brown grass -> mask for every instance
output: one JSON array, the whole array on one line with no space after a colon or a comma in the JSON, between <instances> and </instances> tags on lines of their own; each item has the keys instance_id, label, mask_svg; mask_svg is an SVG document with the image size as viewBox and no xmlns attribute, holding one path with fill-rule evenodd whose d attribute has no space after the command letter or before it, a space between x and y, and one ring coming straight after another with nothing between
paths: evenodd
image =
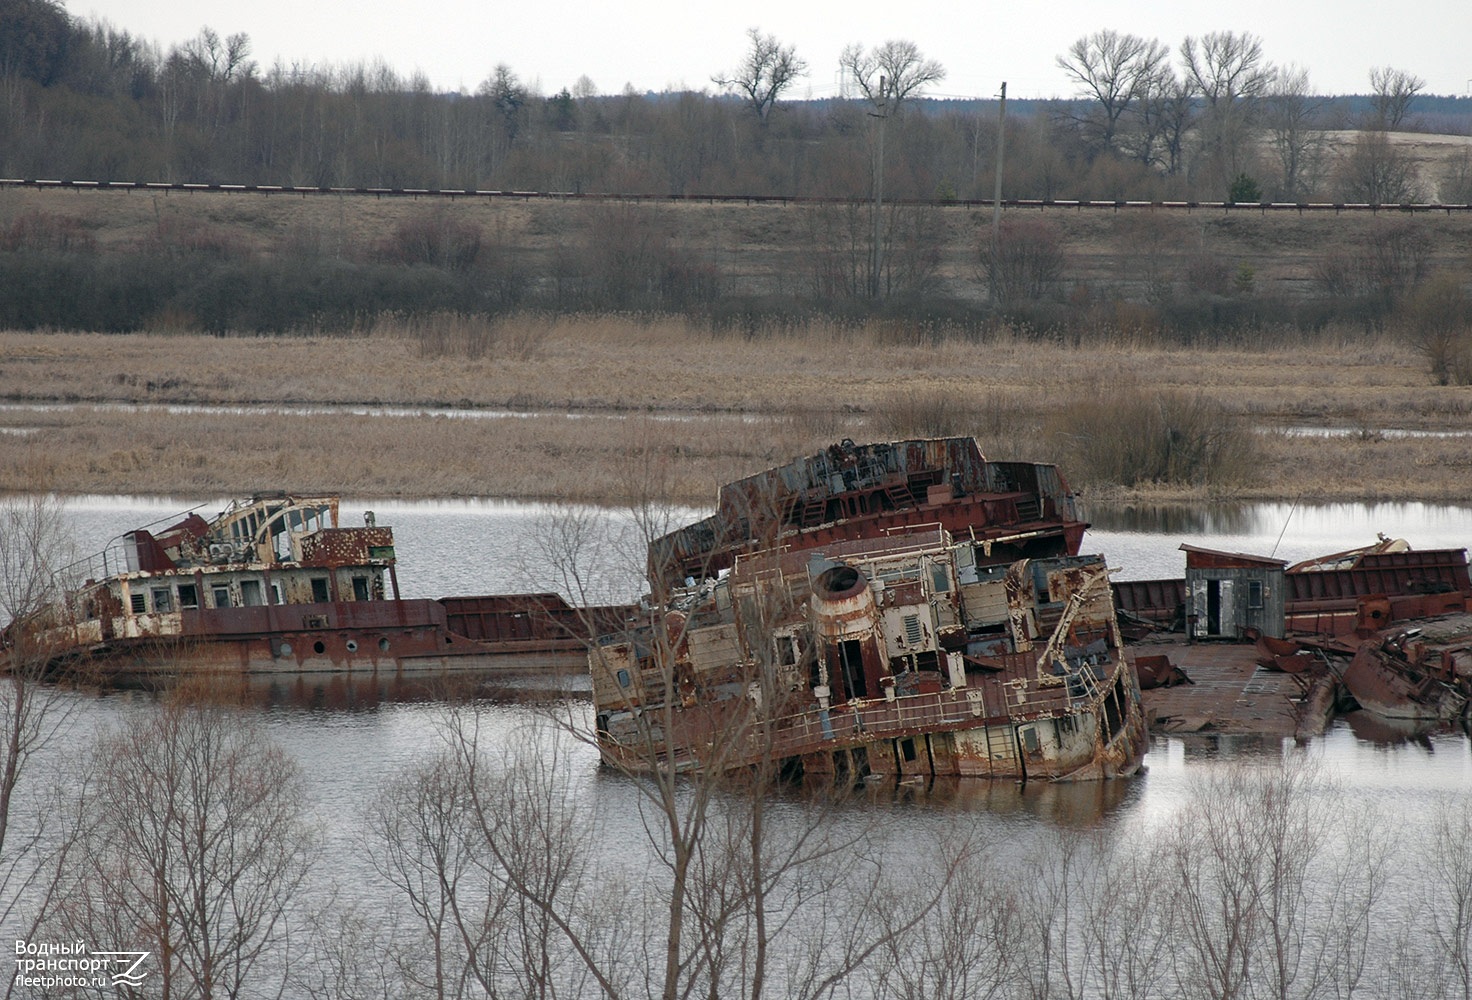
<instances>
[{"instance_id":1,"label":"brown grass","mask_svg":"<svg viewBox=\"0 0 1472 1000\"><path fill-rule=\"evenodd\" d=\"M0 409L0 488L215 496L268 488L330 489L367 497L461 495L618 501L621 470L640 457L660 466L675 500L708 504L718 484L841 439L872 440L912 434L972 433L991 457L1065 461L1067 448L1047 431L1051 415L1100 385L1125 384L1201 399L1258 427L1300 424L1457 430L1472 427L1472 390L1431 385L1420 357L1399 342L1337 335L1257 350L1144 350L1125 343L1082 349L1001 335L984 342L949 336L898 344L892 328L815 327L803 333L724 338L674 320L525 317L484 328L484 349L461 348L480 327L381 325L356 338L270 339L0 333L0 401L65 401L81 405L66 410ZM1465 500L1467 438L1376 439L1373 434L1322 438L1264 435L1260 475L1237 496ZM526 410L532 415L489 419L273 413L178 413L95 408L95 403L282 404L366 404ZM1206 485L1137 488L1155 498L1208 495ZM1111 483L1064 464L1075 485L1114 490Z\"/></svg>"}]
</instances>

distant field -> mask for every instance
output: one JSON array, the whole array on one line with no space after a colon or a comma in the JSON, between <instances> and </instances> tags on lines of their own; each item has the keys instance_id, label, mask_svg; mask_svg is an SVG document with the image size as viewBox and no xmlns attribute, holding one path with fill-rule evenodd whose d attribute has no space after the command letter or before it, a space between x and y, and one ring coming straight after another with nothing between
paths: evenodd
<instances>
[{"instance_id":1,"label":"distant field","mask_svg":"<svg viewBox=\"0 0 1472 1000\"><path fill-rule=\"evenodd\" d=\"M1164 391L1216 401L1261 439L1260 465L1232 487L1146 486L1128 490L1071 478L1094 495L1156 500L1212 498L1466 501L1472 449L1460 431L1472 431L1472 389L1432 386L1418 359L1392 339L1336 338L1196 351L1147 349L1124 342L1089 349L1017 339L914 341L879 323L851 329L815 328L800 336L722 337L677 321L515 319L483 330L481 356L456 354L453 343L383 323L365 336L329 339L0 333L0 459L0 489L214 496L271 488L336 490L365 497L486 496L616 502L652 489L681 503L708 504L721 483L844 438L875 440L915 434L975 433L989 457L1059 461L1068 473L1068 430L1056 422L1067 402L1092 395L1149 396ZM499 418L295 412L323 404L517 411ZM1283 432L1288 427L1331 427L1350 432L1323 438ZM1405 438L1384 436L1384 427L1451 433ZM219 407L169 411L166 403Z\"/></svg>"},{"instance_id":2,"label":"distant field","mask_svg":"<svg viewBox=\"0 0 1472 1000\"><path fill-rule=\"evenodd\" d=\"M31 212L75 219L101 250L136 247L160 233L258 255L306 252L319 256L360 256L385 242L403 222L439 212L480 228L487 243L506 249L537 283L549 281L559 257L578 245L598 202L383 198L366 196L76 190L0 189L0 230ZM1367 245L1385 227L1410 225L1427 238L1433 266L1469 269L1472 263L1472 212L1445 213L1293 212L1089 208L1051 209L1042 214L1061 234L1065 257L1056 296L1115 295L1142 301L1158 295L1161 282L1188 287L1203 268L1234 276L1246 267L1254 274L1251 294L1302 297L1316 292L1315 264L1331 253L1346 253ZM803 295L812 283L816 248L832 254L835 207L768 204L673 202L626 202L628 210L654 222L674 243L716 269L726 295ZM958 206L932 208L915 253L935 254L934 294L965 302L985 299L980 253L990 235L991 211ZM1031 218L1040 210L1013 208L1006 218ZM1437 149L1464 148L1447 138Z\"/></svg>"}]
</instances>

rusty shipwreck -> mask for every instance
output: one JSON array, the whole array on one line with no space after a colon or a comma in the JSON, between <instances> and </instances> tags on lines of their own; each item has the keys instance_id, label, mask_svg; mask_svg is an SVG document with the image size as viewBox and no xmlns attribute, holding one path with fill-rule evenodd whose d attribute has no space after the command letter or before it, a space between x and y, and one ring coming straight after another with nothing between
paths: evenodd
<instances>
[{"instance_id":1,"label":"rusty shipwreck","mask_svg":"<svg viewBox=\"0 0 1472 1000\"><path fill-rule=\"evenodd\" d=\"M1103 557L1078 555L1084 528L1062 476L1053 465L986 461L969 437L860 445L848 442L722 488L715 515L654 541L649 548L650 593L640 627L602 638L590 653L598 743L605 762L621 768L733 771L762 765L800 774L913 777L959 775L1014 779L1095 779L1130 775L1139 769L1148 738L1134 666L1125 658Z\"/></svg>"},{"instance_id":2,"label":"rusty shipwreck","mask_svg":"<svg viewBox=\"0 0 1472 1000\"><path fill-rule=\"evenodd\" d=\"M0 647L0 666L23 654L33 668L53 674L117 683L142 683L191 674L429 674L532 669L582 671L590 630L618 627L632 607L572 608L556 593L413 599L400 596L393 531L367 514L363 526L340 526L338 496L271 493L235 500L212 519L191 511L161 528L139 528L122 534L97 555L63 572L66 579L79 580L58 602L6 627Z\"/></svg>"}]
</instances>

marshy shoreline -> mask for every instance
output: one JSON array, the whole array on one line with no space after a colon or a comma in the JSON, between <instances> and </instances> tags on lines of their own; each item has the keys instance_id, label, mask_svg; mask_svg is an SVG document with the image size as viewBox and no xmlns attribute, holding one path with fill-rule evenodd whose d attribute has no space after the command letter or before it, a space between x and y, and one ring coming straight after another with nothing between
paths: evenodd
<instances>
[{"instance_id":1,"label":"marshy shoreline","mask_svg":"<svg viewBox=\"0 0 1472 1000\"><path fill-rule=\"evenodd\" d=\"M924 335L881 322L733 336L675 318L526 315L484 320L447 316L432 322L380 322L349 337L217 337L195 334L0 333L0 490L211 497L272 489L325 489L366 498L486 497L614 504L649 495L681 504L707 505L721 484L839 441L971 433L989 458L1057 461L1073 486L1092 499L1123 503L1240 500L1465 502L1472 459L1472 388L1434 385L1420 356L1394 338L1324 333L1184 349L1121 341L1081 345L1003 332L988 336ZM1092 467L1091 457L1108 448L1130 450L1144 433L1141 415L1160 409L1165 399L1190 412L1203 440L1252 442L1233 467L1121 484Z\"/></svg>"}]
</instances>

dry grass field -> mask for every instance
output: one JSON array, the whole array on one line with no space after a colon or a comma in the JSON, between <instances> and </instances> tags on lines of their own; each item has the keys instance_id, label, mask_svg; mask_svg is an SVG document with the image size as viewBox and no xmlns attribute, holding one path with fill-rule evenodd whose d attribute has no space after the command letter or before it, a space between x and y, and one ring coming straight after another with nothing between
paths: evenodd
<instances>
[{"instance_id":1,"label":"dry grass field","mask_svg":"<svg viewBox=\"0 0 1472 1000\"><path fill-rule=\"evenodd\" d=\"M254 254L305 253L330 256L360 256L390 238L401 224L439 211L480 229L487 243L515 249L516 259L533 274L548 275L558 254L580 244L591 213L607 210L610 203L463 197L452 200L355 196L0 188L0 231L15 219L34 213L76 220L102 250L145 245L154 239L200 241ZM1177 275L1203 259L1230 275L1245 265L1255 272L1255 292L1296 296L1312 290L1316 262L1329 253L1352 251L1388 227L1408 224L1428 235L1434 266L1466 268L1472 257L1472 213L1263 212L1254 208L1177 210L1088 208L1051 209L1040 215L1057 231L1065 249L1063 284L1073 295L1121 290L1134 297L1167 271ZM840 212L838 207L772 204L665 202L656 199L622 206L670 235L673 243L720 270L725 292L743 295L790 294L806 289L814 248L815 213ZM932 209L937 291L962 302L986 297L980 254L990 235L991 212L956 204ZM1013 220L1039 216L1038 209L1010 208L1004 215Z\"/></svg>"},{"instance_id":2,"label":"dry grass field","mask_svg":"<svg viewBox=\"0 0 1472 1000\"><path fill-rule=\"evenodd\" d=\"M1125 341L1084 349L1017 338L925 340L888 324L751 338L719 336L679 321L521 317L493 325L446 318L437 330L381 324L360 336L328 339L0 333L0 489L214 496L264 489L327 489L364 497L487 496L616 502L655 487L674 501L708 504L719 484L841 439L873 440L918 434L974 433L989 457L1058 461L1077 487L1118 499L1418 499L1463 503L1472 466L1472 388L1433 386L1419 358L1392 339L1336 338L1209 350L1153 350ZM1109 424L1112 400L1150 400L1163 394L1210 402L1222 415L1223 433L1253 437L1253 463L1227 482L1121 486L1089 480L1079 441ZM1301 427L1340 429L1333 437L1293 433ZM414 411L386 416L349 412L377 407ZM1405 437L1383 434L1389 428L1445 433Z\"/></svg>"}]
</instances>

